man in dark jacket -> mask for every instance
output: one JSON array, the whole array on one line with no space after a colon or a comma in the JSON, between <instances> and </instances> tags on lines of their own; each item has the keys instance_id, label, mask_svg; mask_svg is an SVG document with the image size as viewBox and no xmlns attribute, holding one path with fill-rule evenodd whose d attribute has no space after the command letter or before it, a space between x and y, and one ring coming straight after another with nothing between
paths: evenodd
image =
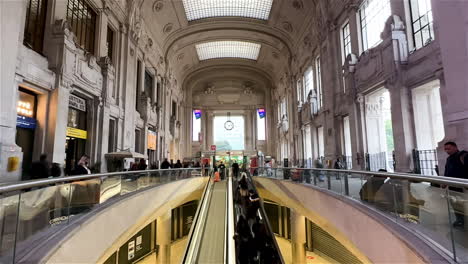
<instances>
[{"instance_id":1,"label":"man in dark jacket","mask_svg":"<svg viewBox=\"0 0 468 264\"><path fill-rule=\"evenodd\" d=\"M182 166L182 165L180 160L177 160L176 165L175 163L174 168L178 169L183 167Z\"/></svg>"},{"instance_id":2,"label":"man in dark jacket","mask_svg":"<svg viewBox=\"0 0 468 264\"><path fill-rule=\"evenodd\" d=\"M455 142L448 142L444 144L444 150L448 155L444 175L449 177L468 179L468 153L465 151L460 151L457 146ZM464 228L464 204L452 202L452 206L456 217L456 221L453 224L454 227L459 228ZM460 193L464 192L463 188L455 187L449 187L449 190Z\"/></svg>"},{"instance_id":3,"label":"man in dark jacket","mask_svg":"<svg viewBox=\"0 0 468 264\"><path fill-rule=\"evenodd\" d=\"M170 168L170 164L167 159L167 157L161 164L161 169L168 169Z\"/></svg>"},{"instance_id":4,"label":"man in dark jacket","mask_svg":"<svg viewBox=\"0 0 468 264\"><path fill-rule=\"evenodd\" d=\"M33 163L32 164L31 175L31 179L41 179L48 178L50 173L50 166L48 161L47 160L47 154L43 154L40 156L40 160Z\"/></svg>"}]
</instances>

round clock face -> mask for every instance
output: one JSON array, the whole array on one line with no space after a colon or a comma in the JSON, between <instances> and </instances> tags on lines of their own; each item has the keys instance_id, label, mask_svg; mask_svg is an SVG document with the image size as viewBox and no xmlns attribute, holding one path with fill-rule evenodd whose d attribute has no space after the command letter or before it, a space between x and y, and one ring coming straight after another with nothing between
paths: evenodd
<instances>
[{"instance_id":1,"label":"round clock face","mask_svg":"<svg viewBox=\"0 0 468 264\"><path fill-rule=\"evenodd\" d=\"M234 127L234 123L231 121L226 121L224 125L225 129L228 130L232 130Z\"/></svg>"}]
</instances>

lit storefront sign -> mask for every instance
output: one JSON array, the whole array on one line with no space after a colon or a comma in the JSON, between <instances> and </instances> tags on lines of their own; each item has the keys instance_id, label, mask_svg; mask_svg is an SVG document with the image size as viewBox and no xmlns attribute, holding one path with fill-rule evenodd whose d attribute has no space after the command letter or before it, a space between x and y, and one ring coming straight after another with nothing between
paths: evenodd
<instances>
[{"instance_id":1,"label":"lit storefront sign","mask_svg":"<svg viewBox=\"0 0 468 264\"><path fill-rule=\"evenodd\" d=\"M36 99L35 95L30 94L25 92L19 91L19 100L17 106L17 119L16 126L22 128L31 129L35 129L37 125L37 122L35 118L35 103Z\"/></svg>"},{"instance_id":2,"label":"lit storefront sign","mask_svg":"<svg viewBox=\"0 0 468 264\"><path fill-rule=\"evenodd\" d=\"M37 125L36 119L29 117L22 116L18 115L17 117L16 126L22 128L31 129L35 129Z\"/></svg>"},{"instance_id":3,"label":"lit storefront sign","mask_svg":"<svg viewBox=\"0 0 468 264\"><path fill-rule=\"evenodd\" d=\"M69 127L67 127L66 136L70 137L83 139L87 139L87 131L75 128Z\"/></svg>"},{"instance_id":4,"label":"lit storefront sign","mask_svg":"<svg viewBox=\"0 0 468 264\"><path fill-rule=\"evenodd\" d=\"M153 131L149 130L148 129L147 140L147 145L148 145L147 149L152 150L156 150L157 138L157 133Z\"/></svg>"}]
</instances>

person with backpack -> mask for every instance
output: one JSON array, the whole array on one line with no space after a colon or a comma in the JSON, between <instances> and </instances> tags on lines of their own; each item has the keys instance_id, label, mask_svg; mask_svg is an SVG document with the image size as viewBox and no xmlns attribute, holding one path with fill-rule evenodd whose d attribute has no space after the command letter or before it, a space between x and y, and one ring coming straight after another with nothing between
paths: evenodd
<instances>
[{"instance_id":1,"label":"person with backpack","mask_svg":"<svg viewBox=\"0 0 468 264\"><path fill-rule=\"evenodd\" d=\"M444 173L445 176L457 178L468 179L468 151L459 151L457 144L454 142L448 142L444 144L444 150L448 155ZM453 207L456 220L452 225L456 228L464 228L464 216L465 212L463 203L455 201L451 201L452 207ZM449 187L449 190L455 192L453 196L463 196L459 194L464 192L463 188L455 187ZM467 200L462 198L461 200Z\"/></svg>"}]
</instances>

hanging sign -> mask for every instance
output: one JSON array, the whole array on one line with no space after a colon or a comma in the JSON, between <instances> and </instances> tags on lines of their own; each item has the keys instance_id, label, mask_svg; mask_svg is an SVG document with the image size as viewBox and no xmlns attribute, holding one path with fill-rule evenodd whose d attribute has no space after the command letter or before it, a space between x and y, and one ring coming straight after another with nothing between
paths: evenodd
<instances>
[{"instance_id":1,"label":"hanging sign","mask_svg":"<svg viewBox=\"0 0 468 264\"><path fill-rule=\"evenodd\" d=\"M83 99L74 95L70 95L69 100L69 106L76 109L81 111L86 112L86 100Z\"/></svg>"},{"instance_id":2,"label":"hanging sign","mask_svg":"<svg viewBox=\"0 0 468 264\"><path fill-rule=\"evenodd\" d=\"M157 136L156 132L149 130L148 129L147 140L147 145L148 145L147 149L152 150L156 150Z\"/></svg>"},{"instance_id":3,"label":"hanging sign","mask_svg":"<svg viewBox=\"0 0 468 264\"><path fill-rule=\"evenodd\" d=\"M259 116L261 119L265 118L266 114L265 109L263 108L259 108L258 111Z\"/></svg>"},{"instance_id":4,"label":"hanging sign","mask_svg":"<svg viewBox=\"0 0 468 264\"><path fill-rule=\"evenodd\" d=\"M83 139L87 139L87 131L78 129L77 128L67 127L66 136L70 137Z\"/></svg>"},{"instance_id":5,"label":"hanging sign","mask_svg":"<svg viewBox=\"0 0 468 264\"><path fill-rule=\"evenodd\" d=\"M35 129L37 124L37 123L36 119L30 117L22 116L18 115L17 117L16 126L22 128L31 129Z\"/></svg>"},{"instance_id":6,"label":"hanging sign","mask_svg":"<svg viewBox=\"0 0 468 264\"><path fill-rule=\"evenodd\" d=\"M216 151L216 145L211 145L211 149L210 147L211 151Z\"/></svg>"}]
</instances>

